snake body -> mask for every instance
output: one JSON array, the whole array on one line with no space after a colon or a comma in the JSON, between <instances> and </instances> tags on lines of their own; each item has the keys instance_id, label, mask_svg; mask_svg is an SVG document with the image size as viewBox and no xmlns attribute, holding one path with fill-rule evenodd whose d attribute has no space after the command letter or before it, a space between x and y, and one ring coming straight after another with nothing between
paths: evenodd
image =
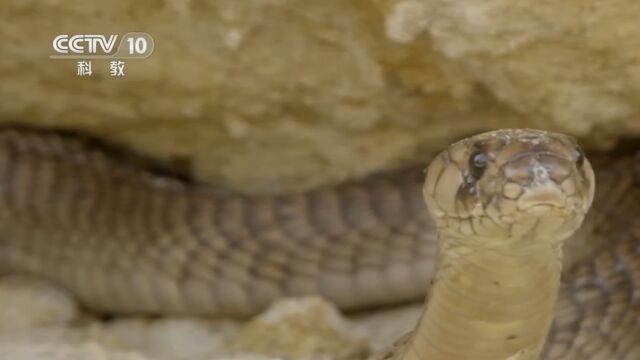
<instances>
[{"instance_id":1,"label":"snake body","mask_svg":"<svg viewBox=\"0 0 640 360\"><path fill-rule=\"evenodd\" d=\"M9 129L0 131L0 258L0 272L26 273L48 278L72 292L84 305L97 310L116 313L194 314L247 316L261 310L277 297L319 294L345 309L357 309L412 300L422 297L433 274L437 250L436 225L429 217L422 198L423 171L419 168L378 175L334 187L280 196L247 197L191 183L127 163L102 147L82 138L44 131ZM637 165L631 155L620 159L592 158L597 177L598 191L584 226L567 241L569 256L553 320L542 359L640 359L640 256L638 230L634 216L640 209Z\"/></svg>"},{"instance_id":2,"label":"snake body","mask_svg":"<svg viewBox=\"0 0 640 360\"><path fill-rule=\"evenodd\" d=\"M564 135L532 130L513 129L483 133L453 144L430 163L424 187L424 198L437 225L440 245L437 270L430 289L426 308L413 336L397 358L440 360L465 359L508 359L535 360L539 358L551 321L560 285L563 244L580 226L592 202L595 191L595 179L590 163L574 140Z\"/></svg>"},{"instance_id":3,"label":"snake body","mask_svg":"<svg viewBox=\"0 0 640 360\"><path fill-rule=\"evenodd\" d=\"M5 210L0 213L0 267L13 272L24 272L48 277L72 292L90 308L113 313L193 314L246 316L259 312L274 300L286 296L321 294L347 310L419 298L428 279L435 250L435 235L419 195L423 176L421 171L408 171L390 176L376 176L361 182L299 194L271 197L246 197L188 183L123 162L100 146L76 137L22 130L0 131L0 206Z\"/></svg>"}]
</instances>

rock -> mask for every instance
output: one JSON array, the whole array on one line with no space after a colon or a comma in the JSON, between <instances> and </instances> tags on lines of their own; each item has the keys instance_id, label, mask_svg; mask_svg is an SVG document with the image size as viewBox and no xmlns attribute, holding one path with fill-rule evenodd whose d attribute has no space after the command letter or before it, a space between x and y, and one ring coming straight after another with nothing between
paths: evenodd
<instances>
[{"instance_id":1,"label":"rock","mask_svg":"<svg viewBox=\"0 0 640 360\"><path fill-rule=\"evenodd\" d=\"M370 337L375 344L389 333L380 321L357 319L357 326L344 319L335 307L316 297L282 300L260 315L246 323L228 320L216 320L189 318L114 318L106 322L89 314L79 313L75 302L63 291L46 283L26 278L4 276L0 282L0 359L30 359L155 360L213 360L222 359L235 360L304 359L362 359L368 353Z\"/></svg>"},{"instance_id":2,"label":"rock","mask_svg":"<svg viewBox=\"0 0 640 360\"><path fill-rule=\"evenodd\" d=\"M69 294L47 282L33 279L15 276L0 277L0 334L22 332L27 333L45 328L53 328L68 324L76 318L77 312L77 305Z\"/></svg>"},{"instance_id":3,"label":"rock","mask_svg":"<svg viewBox=\"0 0 640 360\"><path fill-rule=\"evenodd\" d=\"M187 169L199 179L249 193L284 192L328 184L413 162L424 163L431 153L456 138L488 128L525 126L564 131L580 136L591 146L609 146L615 137L640 133L640 59L635 55L640 41L640 5L630 0L614 0L604 5L596 0L552 2L493 0L446 0L303 1L299 0L255 1L217 0L165 1L120 0L96 3L43 0L26 1L8 0L0 14L1 53L0 122L21 122L39 126L69 128L91 133ZM109 78L107 61L95 61L93 77L77 78L75 61L49 59L52 39L59 34L122 34L133 29L145 30L155 38L156 52L146 60L126 60L126 79Z\"/></svg>"},{"instance_id":4,"label":"rock","mask_svg":"<svg viewBox=\"0 0 640 360\"><path fill-rule=\"evenodd\" d=\"M350 317L351 322L359 329L364 332L369 340L371 352L375 354L390 348L393 343L406 334L414 329L423 311L423 303L413 304L368 312Z\"/></svg>"},{"instance_id":5,"label":"rock","mask_svg":"<svg viewBox=\"0 0 640 360\"><path fill-rule=\"evenodd\" d=\"M236 327L230 322L221 321L217 322L208 321L203 319L190 319L170 318L154 320L135 318L121 318L108 323L95 323L90 330L89 338L93 341L100 343L111 349L128 350L134 350L153 359L182 360L189 360L217 358L222 354L222 343Z\"/></svg>"},{"instance_id":6,"label":"rock","mask_svg":"<svg viewBox=\"0 0 640 360\"><path fill-rule=\"evenodd\" d=\"M263 356L259 355L251 354L246 354L242 355L236 355L225 357L219 358L219 360L281 360L283 359Z\"/></svg>"},{"instance_id":7,"label":"rock","mask_svg":"<svg viewBox=\"0 0 640 360\"><path fill-rule=\"evenodd\" d=\"M637 102L640 91L640 62L635 56L635 50L640 43L640 30L636 20L640 12L638 4L623 0L617 0L604 6L595 0L540 4L534 1L514 2L506 0L479 1L471 0L452 2L444 0L421 0L423 10L434 49L463 67L470 77L490 91L495 99L526 118L531 126L549 127L583 136L601 128L607 136L621 136L627 132L638 134L640 123L634 119L640 108Z\"/></svg>"},{"instance_id":8,"label":"rock","mask_svg":"<svg viewBox=\"0 0 640 360\"><path fill-rule=\"evenodd\" d=\"M278 302L244 326L236 335L232 337L227 345L227 349L232 353L237 352L254 353L286 359L354 359L364 358L368 352L368 345L364 334L346 321L341 316L334 306L317 297L289 299Z\"/></svg>"},{"instance_id":9,"label":"rock","mask_svg":"<svg viewBox=\"0 0 640 360\"><path fill-rule=\"evenodd\" d=\"M260 315L244 324L236 321L181 318L114 318L105 322L89 314L79 313L74 302L65 292L50 285L26 278L4 277L0 283L0 359L35 360L43 359L138 360L194 360L363 359L370 349L376 351L384 347L413 326L420 312L420 305L378 313L363 314L345 320L333 306L316 297L282 300Z\"/></svg>"},{"instance_id":10,"label":"rock","mask_svg":"<svg viewBox=\"0 0 640 360\"><path fill-rule=\"evenodd\" d=\"M112 351L94 343L88 343L80 346L76 346L65 344L2 344L0 347L0 359L23 360L70 360L74 359L101 360L153 360L136 353L130 352L126 352Z\"/></svg>"}]
</instances>

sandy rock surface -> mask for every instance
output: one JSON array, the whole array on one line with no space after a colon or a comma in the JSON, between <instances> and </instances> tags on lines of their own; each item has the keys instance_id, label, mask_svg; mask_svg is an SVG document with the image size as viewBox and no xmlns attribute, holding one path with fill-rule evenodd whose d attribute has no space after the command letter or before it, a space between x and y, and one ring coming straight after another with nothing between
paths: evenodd
<instances>
[{"instance_id":1,"label":"sandy rock surface","mask_svg":"<svg viewBox=\"0 0 640 360\"><path fill-rule=\"evenodd\" d=\"M358 359L366 359L369 345L363 332L343 319L336 309L318 297L284 300L275 304L265 312L248 323L236 334L229 341L228 348L234 352L241 352L246 351L291 359L310 358L324 358L337 360Z\"/></svg>"},{"instance_id":2,"label":"sandy rock surface","mask_svg":"<svg viewBox=\"0 0 640 360\"><path fill-rule=\"evenodd\" d=\"M368 0L298 0L121 0L102 2L37 0L29 1L8 0L1 5L0 18L0 62L0 121L72 128L99 135L193 172L198 178L246 192L281 192L327 184L412 162L424 162L429 153L453 139L487 128L526 126L566 131L587 138L586 144L605 146L616 136L640 133L640 59L636 56L640 40L640 5L630 0L614 0L604 5L597 0L550 2L495 0ZM110 78L106 61L96 61L92 78L77 77L75 60L50 60L52 39L59 34L121 34L133 30L146 31L155 38L156 52L147 60L127 61L125 79Z\"/></svg>"},{"instance_id":3,"label":"sandy rock surface","mask_svg":"<svg viewBox=\"0 0 640 360\"><path fill-rule=\"evenodd\" d=\"M247 321L215 320L196 318L159 318L155 319L128 317L105 320L80 310L68 294L52 285L28 278L0 277L0 360L74 360L78 359L121 360L253 360L288 359L305 360L338 359L351 360L364 359L370 353L386 348L398 337L412 328L418 318L421 308L420 304L372 313L345 317L329 303L315 297L287 299L278 302L261 314Z\"/></svg>"}]
</instances>

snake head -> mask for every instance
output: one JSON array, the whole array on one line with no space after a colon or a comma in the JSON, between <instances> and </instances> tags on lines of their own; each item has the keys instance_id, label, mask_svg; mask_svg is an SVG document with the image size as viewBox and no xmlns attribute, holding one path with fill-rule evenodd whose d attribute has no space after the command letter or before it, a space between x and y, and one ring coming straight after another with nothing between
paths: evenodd
<instances>
[{"instance_id":1,"label":"snake head","mask_svg":"<svg viewBox=\"0 0 640 360\"><path fill-rule=\"evenodd\" d=\"M536 236L563 240L570 236L581 224L593 200L595 185L595 180L592 168L576 141L571 137L561 134L529 129L511 129L488 132L473 136L455 143L438 155L429 166L423 192L428 207L440 230L449 236L495 238L520 238L524 232Z\"/></svg>"}]
</instances>

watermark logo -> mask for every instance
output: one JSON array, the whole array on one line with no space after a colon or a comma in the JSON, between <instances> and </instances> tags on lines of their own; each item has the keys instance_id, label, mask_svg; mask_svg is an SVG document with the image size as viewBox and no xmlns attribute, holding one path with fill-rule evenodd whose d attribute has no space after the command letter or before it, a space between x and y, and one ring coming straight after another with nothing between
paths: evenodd
<instances>
[{"instance_id":1,"label":"watermark logo","mask_svg":"<svg viewBox=\"0 0 640 360\"><path fill-rule=\"evenodd\" d=\"M55 37L53 41L53 48L56 53L60 55L70 53L83 55L87 53L92 55L97 54L99 49L102 54L111 54L114 48L118 35L110 35L107 37L103 35L75 35L71 36L64 34Z\"/></svg>"},{"instance_id":2,"label":"watermark logo","mask_svg":"<svg viewBox=\"0 0 640 360\"><path fill-rule=\"evenodd\" d=\"M60 34L54 37L52 41L53 54L49 58L56 59L77 59L77 76L90 76L93 74L91 60L96 59L110 59L109 70L110 77L124 77L124 72L125 62L121 59L143 59L149 57L154 51L154 41L150 34L142 32L130 32L121 36L118 34Z\"/></svg>"},{"instance_id":3,"label":"watermark logo","mask_svg":"<svg viewBox=\"0 0 640 360\"><path fill-rule=\"evenodd\" d=\"M148 33L140 32L131 32L121 36L118 34L60 34L53 38L52 45L54 53L49 57L53 59L97 59L118 58L122 59L131 58L147 58L153 53L154 47L154 40Z\"/></svg>"}]
</instances>

